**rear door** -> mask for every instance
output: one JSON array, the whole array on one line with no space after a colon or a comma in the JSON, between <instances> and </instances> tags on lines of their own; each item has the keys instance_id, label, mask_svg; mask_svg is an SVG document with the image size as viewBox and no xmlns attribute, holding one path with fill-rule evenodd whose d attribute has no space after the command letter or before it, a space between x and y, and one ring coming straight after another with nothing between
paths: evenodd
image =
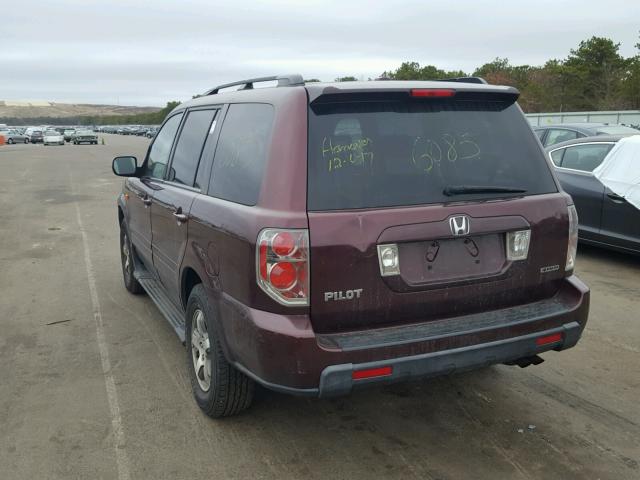
<instances>
[{"instance_id":1,"label":"rear door","mask_svg":"<svg viewBox=\"0 0 640 480\"><path fill-rule=\"evenodd\" d=\"M130 236L138 254L147 268L152 269L153 264L151 246L152 239L151 218L151 206L158 181L164 177L174 139L182 118L182 113L178 113L167 120L148 151L140 178L129 177L125 183L125 191L129 194L128 207L128 225Z\"/></svg>"},{"instance_id":2,"label":"rear door","mask_svg":"<svg viewBox=\"0 0 640 480\"><path fill-rule=\"evenodd\" d=\"M603 241L609 244L622 248L640 251L640 210L607 188L603 200L602 229Z\"/></svg>"},{"instance_id":3,"label":"rear door","mask_svg":"<svg viewBox=\"0 0 640 480\"><path fill-rule=\"evenodd\" d=\"M192 203L200 191L200 187L196 182L196 174L206 139L214 131L213 124L217 109L209 108L205 109L193 109L187 112L173 151L172 159L163 181L156 185L151 213L153 262L157 275L175 304L180 305L180 287L179 268L185 251L187 240L189 215Z\"/></svg>"},{"instance_id":4,"label":"rear door","mask_svg":"<svg viewBox=\"0 0 640 480\"><path fill-rule=\"evenodd\" d=\"M595 142L574 145L560 149L553 150L549 153L556 167L556 172L564 190L572 196L578 214L580 234L582 238L598 240L602 225L605 188L603 184L593 176L592 172L604 159L613 146L614 142Z\"/></svg>"},{"instance_id":5,"label":"rear door","mask_svg":"<svg viewBox=\"0 0 640 480\"><path fill-rule=\"evenodd\" d=\"M322 96L311 104L309 113L308 200L311 258L311 319L316 332L331 332L426 321L534 301L555 294L559 278L564 277L568 232L567 199L558 189L539 143L513 99L498 95L462 95L458 98L414 97L396 92L388 98L332 95L325 103ZM529 231L530 245L526 259L514 260L507 258L507 236L512 232ZM383 274L384 261L393 264L394 254L400 263L397 273ZM384 250L391 245L396 253Z\"/></svg>"}]
</instances>

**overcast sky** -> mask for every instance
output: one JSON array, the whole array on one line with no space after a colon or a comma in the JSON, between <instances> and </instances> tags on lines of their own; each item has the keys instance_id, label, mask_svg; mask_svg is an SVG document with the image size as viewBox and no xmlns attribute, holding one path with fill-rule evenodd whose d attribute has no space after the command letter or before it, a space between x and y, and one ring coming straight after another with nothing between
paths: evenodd
<instances>
[{"instance_id":1,"label":"overcast sky","mask_svg":"<svg viewBox=\"0 0 640 480\"><path fill-rule=\"evenodd\" d=\"M583 40L595 35L609 37L620 43L623 56L634 56L640 25L640 0L525 1L505 0L460 1L298 0L243 1L191 0L109 0L99 1L79 0L5 1L0 9L0 100L34 100L131 105L163 105L170 100L184 100L215 85L249 77L296 72L307 78L331 80L338 76L374 77L409 60L449 69L462 69L468 72L498 56L508 57L513 64L543 64L548 58L563 58Z\"/></svg>"}]
</instances>

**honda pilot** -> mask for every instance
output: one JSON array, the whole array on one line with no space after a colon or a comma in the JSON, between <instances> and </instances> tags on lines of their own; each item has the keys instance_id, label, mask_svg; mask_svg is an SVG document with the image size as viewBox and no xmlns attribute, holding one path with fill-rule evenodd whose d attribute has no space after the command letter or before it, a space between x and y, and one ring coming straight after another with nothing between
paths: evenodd
<instances>
[{"instance_id":1,"label":"honda pilot","mask_svg":"<svg viewBox=\"0 0 640 480\"><path fill-rule=\"evenodd\" d=\"M241 81L217 87L175 108L161 126L144 159L127 156L114 158L113 173L127 178L117 201L124 286L132 293L147 292L184 343L194 396L202 410L214 418L236 414L251 405L255 384L284 393L320 397L343 395L366 387L457 372L502 363L524 367L542 362L541 352L565 350L577 344L588 318L589 290L575 275L578 219L571 198L563 192L536 137L516 102L520 92L510 87L489 85L478 77L442 81L382 81L305 84L298 74ZM269 80L272 88L253 88Z\"/></svg>"}]
</instances>

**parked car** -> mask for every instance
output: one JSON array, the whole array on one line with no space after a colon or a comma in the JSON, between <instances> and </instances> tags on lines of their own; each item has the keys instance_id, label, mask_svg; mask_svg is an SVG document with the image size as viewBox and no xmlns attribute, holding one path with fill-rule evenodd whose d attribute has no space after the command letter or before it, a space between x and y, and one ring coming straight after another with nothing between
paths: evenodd
<instances>
[{"instance_id":1,"label":"parked car","mask_svg":"<svg viewBox=\"0 0 640 480\"><path fill-rule=\"evenodd\" d=\"M597 135L615 135L640 134L640 131L628 126L615 124L599 123L578 123L572 124L568 123L566 124L553 124L533 127L536 133L545 147L566 141Z\"/></svg>"},{"instance_id":2,"label":"parked car","mask_svg":"<svg viewBox=\"0 0 640 480\"><path fill-rule=\"evenodd\" d=\"M82 143L86 143L98 145L98 137L93 131L89 130L76 130L75 134L72 141L74 145L78 145Z\"/></svg>"},{"instance_id":3,"label":"parked car","mask_svg":"<svg viewBox=\"0 0 640 480\"><path fill-rule=\"evenodd\" d=\"M51 130L46 130L43 136L43 146L52 145L64 145L64 137L61 133L56 130L50 129Z\"/></svg>"},{"instance_id":4,"label":"parked car","mask_svg":"<svg viewBox=\"0 0 640 480\"><path fill-rule=\"evenodd\" d=\"M70 142L73 140L75 133L75 129L65 129L63 134L65 142Z\"/></svg>"},{"instance_id":5,"label":"parked car","mask_svg":"<svg viewBox=\"0 0 640 480\"><path fill-rule=\"evenodd\" d=\"M132 155L113 159L113 172L126 178L117 202L124 286L132 293L147 292L184 342L195 402L211 417L236 414L250 405L255 383L284 393L323 397L342 395L365 387L465 370L497 363L525 366L541 363L540 352L568 349L577 343L588 318L589 290L574 274L578 224L572 200L558 185L545 154L516 102L518 90L468 78L449 82L381 81L305 84L299 75L242 81L218 87L172 110L140 163ZM277 80L278 88L252 88L255 82ZM219 92L235 85L241 90Z\"/></svg>"},{"instance_id":6,"label":"parked car","mask_svg":"<svg viewBox=\"0 0 640 480\"><path fill-rule=\"evenodd\" d=\"M600 246L624 252L640 254L640 210L606 186L593 174L594 170L601 165L616 144L629 135L619 135L615 136L598 136L582 138L560 143L546 149L556 169L556 174L564 190L572 196L579 217L579 240L584 243Z\"/></svg>"},{"instance_id":7,"label":"parked car","mask_svg":"<svg viewBox=\"0 0 640 480\"><path fill-rule=\"evenodd\" d=\"M43 131L34 129L27 133L27 134L29 138L29 142L34 143L39 143L43 142Z\"/></svg>"},{"instance_id":8,"label":"parked car","mask_svg":"<svg viewBox=\"0 0 640 480\"><path fill-rule=\"evenodd\" d=\"M158 130L157 127L153 127L151 128L150 128L146 131L145 136L148 138L153 138L156 134Z\"/></svg>"},{"instance_id":9,"label":"parked car","mask_svg":"<svg viewBox=\"0 0 640 480\"><path fill-rule=\"evenodd\" d=\"M26 135L15 130L0 131L0 135L4 136L6 143L10 144L19 143L29 143L29 137Z\"/></svg>"}]
</instances>

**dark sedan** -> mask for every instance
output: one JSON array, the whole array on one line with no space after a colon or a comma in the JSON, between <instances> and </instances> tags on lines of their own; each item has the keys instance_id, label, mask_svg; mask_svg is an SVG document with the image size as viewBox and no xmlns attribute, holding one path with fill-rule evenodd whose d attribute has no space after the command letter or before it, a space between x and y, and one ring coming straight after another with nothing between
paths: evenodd
<instances>
[{"instance_id":1,"label":"dark sedan","mask_svg":"<svg viewBox=\"0 0 640 480\"><path fill-rule=\"evenodd\" d=\"M591 136L604 135L619 135L640 134L640 130L635 129L624 125L601 123L567 123L563 124L555 124L540 126L534 126L533 128L543 145L547 147L563 142Z\"/></svg>"},{"instance_id":2,"label":"dark sedan","mask_svg":"<svg viewBox=\"0 0 640 480\"><path fill-rule=\"evenodd\" d=\"M42 130L33 130L28 134L30 143L42 143L43 141L43 135L44 135Z\"/></svg>"},{"instance_id":3,"label":"dark sedan","mask_svg":"<svg viewBox=\"0 0 640 480\"><path fill-rule=\"evenodd\" d=\"M578 213L579 221L579 240L585 243L601 246L624 252L640 254L640 211L600 182L592 173L603 161L617 142L628 135L607 136L603 135L582 138L556 144L546 149L555 167L556 173L565 191L572 196Z\"/></svg>"},{"instance_id":4,"label":"dark sedan","mask_svg":"<svg viewBox=\"0 0 640 480\"><path fill-rule=\"evenodd\" d=\"M73 137L72 142L74 145L78 145L82 143L85 143L97 145L98 143L98 137L93 131L89 130L76 130L76 131Z\"/></svg>"}]
</instances>

